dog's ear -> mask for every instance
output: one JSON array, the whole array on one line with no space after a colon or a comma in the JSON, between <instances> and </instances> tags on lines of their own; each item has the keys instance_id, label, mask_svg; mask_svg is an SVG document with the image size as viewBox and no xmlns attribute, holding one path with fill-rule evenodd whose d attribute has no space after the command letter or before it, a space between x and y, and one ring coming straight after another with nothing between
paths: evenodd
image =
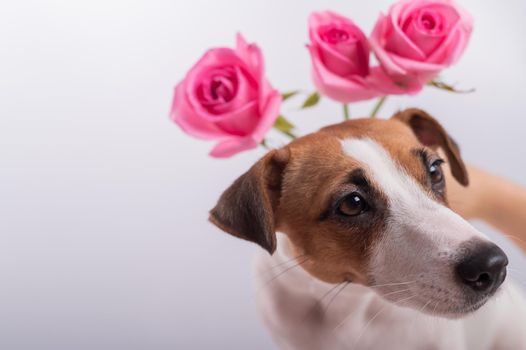
<instances>
[{"instance_id":1,"label":"dog's ear","mask_svg":"<svg viewBox=\"0 0 526 350\"><path fill-rule=\"evenodd\" d=\"M414 108L410 108L397 113L392 117L410 126L414 133L422 144L434 148L441 147L446 155L450 164L451 172L457 181L464 186L469 185L468 173L464 163L461 157L459 148L456 142L452 139L441 125L432 117L424 111Z\"/></svg>"},{"instance_id":2,"label":"dog's ear","mask_svg":"<svg viewBox=\"0 0 526 350\"><path fill-rule=\"evenodd\" d=\"M286 148L276 150L272 150L235 181L221 196L217 204L210 212L210 221L222 230L235 236L258 244L272 254L276 248L276 229L275 214L280 201L283 172L290 158L290 151Z\"/></svg>"}]
</instances>

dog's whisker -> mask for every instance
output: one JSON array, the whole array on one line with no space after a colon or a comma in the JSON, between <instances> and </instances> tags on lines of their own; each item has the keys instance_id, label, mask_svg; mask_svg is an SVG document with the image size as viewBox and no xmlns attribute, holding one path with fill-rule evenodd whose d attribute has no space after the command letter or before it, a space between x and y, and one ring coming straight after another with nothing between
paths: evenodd
<instances>
[{"instance_id":1,"label":"dog's whisker","mask_svg":"<svg viewBox=\"0 0 526 350\"><path fill-rule=\"evenodd\" d=\"M432 324L434 329L435 329L439 326L439 322L440 318L438 317L433 317L432 320L433 320ZM436 316L436 312L437 308L440 303L440 300L436 300L438 301L436 302L432 312L431 315Z\"/></svg>"},{"instance_id":2,"label":"dog's whisker","mask_svg":"<svg viewBox=\"0 0 526 350\"><path fill-rule=\"evenodd\" d=\"M332 329L333 334L337 329L338 329L343 326L352 315L352 312L348 314L341 322L336 325L337 326Z\"/></svg>"},{"instance_id":3,"label":"dog's whisker","mask_svg":"<svg viewBox=\"0 0 526 350\"><path fill-rule=\"evenodd\" d=\"M513 268L507 267L507 270L511 272L514 272L519 274L523 274L523 271L518 270Z\"/></svg>"},{"instance_id":4,"label":"dog's whisker","mask_svg":"<svg viewBox=\"0 0 526 350\"><path fill-rule=\"evenodd\" d=\"M384 297L391 295L410 291L410 289L402 289L404 290L400 290L391 292L384 294L380 294Z\"/></svg>"},{"instance_id":5,"label":"dog's whisker","mask_svg":"<svg viewBox=\"0 0 526 350\"><path fill-rule=\"evenodd\" d=\"M440 300L438 300L433 309L432 315L435 315L436 311L437 308L440 303Z\"/></svg>"},{"instance_id":6,"label":"dog's whisker","mask_svg":"<svg viewBox=\"0 0 526 350\"><path fill-rule=\"evenodd\" d=\"M400 282L384 284L368 286L371 288L375 288L391 286L405 285L414 283L418 282L415 280L414 281L404 282Z\"/></svg>"},{"instance_id":7,"label":"dog's whisker","mask_svg":"<svg viewBox=\"0 0 526 350\"><path fill-rule=\"evenodd\" d=\"M328 296L335 290L339 287L341 287L341 289L336 292L336 295L347 286L350 282L346 281L345 281L335 285L323 294L320 299L315 301L315 302L309 309L302 321L302 323L306 321L312 313L316 310L317 306L322 304L324 299ZM322 311L322 315L324 315L326 310ZM334 297L330 300L329 304L331 303L334 298Z\"/></svg>"},{"instance_id":8,"label":"dog's whisker","mask_svg":"<svg viewBox=\"0 0 526 350\"><path fill-rule=\"evenodd\" d=\"M507 271L510 272L510 276L516 277L514 278L514 282L517 282L522 284L525 282L521 281L525 278L525 276L523 271L508 267L507 266ZM525 287L526 287L526 286L522 285Z\"/></svg>"},{"instance_id":9,"label":"dog's whisker","mask_svg":"<svg viewBox=\"0 0 526 350\"><path fill-rule=\"evenodd\" d=\"M359 334L352 348L357 348L357 346L360 340L365 333L368 328L377 317L386 309L387 305L386 305L376 313L366 324L362 330ZM393 304L398 305L399 305L404 302L412 299L416 297L418 295L413 295L409 297L398 301Z\"/></svg>"},{"instance_id":10,"label":"dog's whisker","mask_svg":"<svg viewBox=\"0 0 526 350\"><path fill-rule=\"evenodd\" d=\"M526 289L526 283L524 282L525 278L525 276L523 272L519 270L513 269L508 267L507 269L510 273L509 275L515 278L513 280L514 283L518 283L522 288Z\"/></svg>"},{"instance_id":11,"label":"dog's whisker","mask_svg":"<svg viewBox=\"0 0 526 350\"><path fill-rule=\"evenodd\" d=\"M352 313L351 313L345 317L332 331L334 332L335 331L346 323L346 322L352 315ZM406 292L410 291L410 289L402 289L404 290L400 290L388 293L383 295L384 297L387 296L399 293ZM403 300L393 303L396 304L399 302L403 301Z\"/></svg>"},{"instance_id":12,"label":"dog's whisker","mask_svg":"<svg viewBox=\"0 0 526 350\"><path fill-rule=\"evenodd\" d=\"M421 309L420 312L423 313L426 308L432 301L432 299L431 299L425 304L424 305Z\"/></svg>"},{"instance_id":13,"label":"dog's whisker","mask_svg":"<svg viewBox=\"0 0 526 350\"><path fill-rule=\"evenodd\" d=\"M523 239L514 235L504 234L501 235L508 238L509 238L513 240L516 240L524 244L525 245L526 245L526 241Z\"/></svg>"},{"instance_id":14,"label":"dog's whisker","mask_svg":"<svg viewBox=\"0 0 526 350\"><path fill-rule=\"evenodd\" d=\"M526 285L524 285L524 281L526 278L526 276L521 272L517 270L509 270L509 277L510 275L513 279L513 283L514 282L521 284L522 284L523 287L526 287Z\"/></svg>"},{"instance_id":15,"label":"dog's whisker","mask_svg":"<svg viewBox=\"0 0 526 350\"><path fill-rule=\"evenodd\" d=\"M281 271L276 275L270 279L265 282L259 289L256 293L258 293L271 283L281 276L293 269L300 266L309 260L309 258L307 257L293 265L288 267Z\"/></svg>"},{"instance_id":16,"label":"dog's whisker","mask_svg":"<svg viewBox=\"0 0 526 350\"><path fill-rule=\"evenodd\" d=\"M325 307L322 313L322 316L324 316L328 310L330 305L339 294L351 283L350 281L346 281L343 285L331 298Z\"/></svg>"},{"instance_id":17,"label":"dog's whisker","mask_svg":"<svg viewBox=\"0 0 526 350\"><path fill-rule=\"evenodd\" d=\"M385 305L369 320L360 332L354 344L353 348L356 348L361 338L372 322L386 309L387 305Z\"/></svg>"},{"instance_id":18,"label":"dog's whisker","mask_svg":"<svg viewBox=\"0 0 526 350\"><path fill-rule=\"evenodd\" d=\"M297 256L287 260L279 263L269 268L270 272L275 269L281 266L286 265L297 260L306 256L306 254L301 254Z\"/></svg>"},{"instance_id":19,"label":"dog's whisker","mask_svg":"<svg viewBox=\"0 0 526 350\"><path fill-rule=\"evenodd\" d=\"M508 296L508 300L512 302L512 304L516 305L516 306L520 307L520 304L513 295L510 289L506 287L505 292ZM501 296L497 294L495 300L501 300Z\"/></svg>"},{"instance_id":20,"label":"dog's whisker","mask_svg":"<svg viewBox=\"0 0 526 350\"><path fill-rule=\"evenodd\" d=\"M404 299L399 300L394 303L396 305L398 305L406 301L408 301L416 297L417 297L417 295L413 295L409 297Z\"/></svg>"},{"instance_id":21,"label":"dog's whisker","mask_svg":"<svg viewBox=\"0 0 526 350\"><path fill-rule=\"evenodd\" d=\"M520 278L514 278L513 281L515 283L521 284L522 288L526 289L526 283ZM520 276L515 276L518 277Z\"/></svg>"},{"instance_id":22,"label":"dog's whisker","mask_svg":"<svg viewBox=\"0 0 526 350\"><path fill-rule=\"evenodd\" d=\"M424 311L428 305L432 302L432 299L429 299L423 306L423 307L419 309L419 311L416 316L417 317L412 318L411 322L411 326L413 325L424 317L427 316L424 312Z\"/></svg>"},{"instance_id":23,"label":"dog's whisker","mask_svg":"<svg viewBox=\"0 0 526 350\"><path fill-rule=\"evenodd\" d=\"M301 254L297 256L289 259L276 264L277 265L272 266L266 271L262 272L262 275L267 276L272 275L275 271L275 270L279 268L298 261L300 259L307 257L307 254Z\"/></svg>"}]
</instances>

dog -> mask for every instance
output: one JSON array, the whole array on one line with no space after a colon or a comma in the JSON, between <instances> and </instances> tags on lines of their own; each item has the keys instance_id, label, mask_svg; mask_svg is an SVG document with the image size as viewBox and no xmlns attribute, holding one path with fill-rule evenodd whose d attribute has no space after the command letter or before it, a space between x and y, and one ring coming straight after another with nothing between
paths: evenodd
<instances>
[{"instance_id":1,"label":"dog","mask_svg":"<svg viewBox=\"0 0 526 350\"><path fill-rule=\"evenodd\" d=\"M280 149L271 150L226 190L210 213L210 221L228 234L259 244L263 249L255 259L256 303L265 324L278 346L283 349L319 350L360 349L442 349L446 350L526 349L526 303L522 294L506 278L507 257L501 249L449 208L440 149L445 156L454 179L464 186L469 185L468 174L456 143L433 117L420 109L408 109L397 113L390 119L357 119L330 126L295 140Z\"/></svg>"}]
</instances>

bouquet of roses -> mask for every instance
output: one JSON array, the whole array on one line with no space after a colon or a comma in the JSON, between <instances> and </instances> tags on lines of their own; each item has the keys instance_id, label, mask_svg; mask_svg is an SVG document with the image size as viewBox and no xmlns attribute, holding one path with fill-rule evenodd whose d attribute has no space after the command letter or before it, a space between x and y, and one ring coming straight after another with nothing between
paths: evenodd
<instances>
[{"instance_id":1,"label":"bouquet of roses","mask_svg":"<svg viewBox=\"0 0 526 350\"><path fill-rule=\"evenodd\" d=\"M348 104L377 97L378 101L370 116L376 115L388 95L418 94L426 85L454 92L463 92L437 79L440 72L458 61L466 47L472 31L472 17L451 0L403 0L392 5L387 14L380 15L369 37L350 19L330 11L312 13L308 20L310 42L307 46L312 62L311 75L317 91L308 95L301 108L313 107L323 96L343 104L344 118L349 119ZM218 141L209 155L216 157L228 157L242 151L265 145L265 135L272 127L294 139L293 124L280 114L280 108L283 102L299 92L295 91L281 93L270 84L266 77L262 52L256 44L250 44L238 33L235 48L210 48L189 71L176 88L170 117L188 134L198 138ZM379 63L371 66L371 50Z\"/></svg>"}]
</instances>

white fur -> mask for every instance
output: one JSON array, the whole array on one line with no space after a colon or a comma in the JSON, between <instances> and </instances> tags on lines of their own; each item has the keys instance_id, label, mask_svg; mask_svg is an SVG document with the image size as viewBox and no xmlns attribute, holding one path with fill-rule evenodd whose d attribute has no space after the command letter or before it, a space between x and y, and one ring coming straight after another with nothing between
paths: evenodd
<instances>
[{"instance_id":1,"label":"white fur","mask_svg":"<svg viewBox=\"0 0 526 350\"><path fill-rule=\"evenodd\" d=\"M470 307L464 299L464 294L455 279L453 266L463 244L469 241L477 240L484 241L486 237L475 229L465 220L448 208L430 197L428 193L390 157L389 153L377 143L369 139L351 139L342 141L342 149L347 155L360 162L366 173L388 198L388 221L387 228L373 253L371 275L375 284L381 285L411 281L416 281L409 285L405 293L393 293L401 288L394 286L385 286L378 290L393 302L414 295L418 296L406 302L415 308L422 308L424 312L432 312L447 315L455 315L456 311Z\"/></svg>"},{"instance_id":2,"label":"white fur","mask_svg":"<svg viewBox=\"0 0 526 350\"><path fill-rule=\"evenodd\" d=\"M338 288L328 295L326 294L333 286L315 279L300 267L293 267L296 263L291 261L292 256L288 249L288 239L279 233L278 250L271 256L262 250L256 255L254 267L255 277L255 298L259 314L279 349L296 350L360 350L364 349L377 350L418 350L422 349L447 350L526 350L526 307L524 296L509 282L505 282L497 296L487 302L481 309L461 319L455 320L434 317L408 307L401 307L386 301L371 289L358 285L350 284L334 297ZM287 269L278 279L272 277Z\"/></svg>"},{"instance_id":3,"label":"white fur","mask_svg":"<svg viewBox=\"0 0 526 350\"><path fill-rule=\"evenodd\" d=\"M378 288L372 288L350 284L340 291L340 287L326 294L333 286L315 279L300 267L294 267L287 237L278 235L278 251L272 256L261 252L256 259L256 302L265 323L280 348L308 350L323 349L331 350L348 349L402 349L477 350L504 349L517 350L526 349L526 304L524 298L508 281L500 288L500 292L477 311L457 320L436 317L435 314L450 316L464 307L465 302L452 277L451 265L460 245L473 238L485 240L484 236L451 210L432 199L417 182L398 165L381 146L369 139L342 140L343 151L351 157L361 162L367 174L386 195L389 202L389 220L386 231L373 254L371 273ZM271 277L287 269L278 279Z\"/></svg>"}]
</instances>

